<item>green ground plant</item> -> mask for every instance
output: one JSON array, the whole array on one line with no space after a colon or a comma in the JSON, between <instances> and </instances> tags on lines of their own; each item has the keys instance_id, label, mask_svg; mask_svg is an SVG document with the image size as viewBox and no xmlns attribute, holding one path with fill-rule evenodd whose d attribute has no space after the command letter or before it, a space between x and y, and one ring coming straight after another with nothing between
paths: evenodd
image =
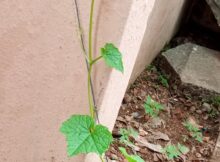
<instances>
[{"instance_id":1,"label":"green ground plant","mask_svg":"<svg viewBox=\"0 0 220 162\"><path fill-rule=\"evenodd\" d=\"M164 75L160 74L158 79L159 79L160 82L164 87L169 88L169 85L167 77Z\"/></svg>"},{"instance_id":2,"label":"green ground plant","mask_svg":"<svg viewBox=\"0 0 220 162\"><path fill-rule=\"evenodd\" d=\"M149 71L157 71L157 68L153 65L151 64L147 66L146 70Z\"/></svg>"},{"instance_id":3,"label":"green ground plant","mask_svg":"<svg viewBox=\"0 0 220 162\"><path fill-rule=\"evenodd\" d=\"M88 52L88 56L84 48L83 51L88 67L88 79L87 83L88 87L88 95L89 107L90 115L81 115L77 114L73 115L68 119L61 124L60 131L65 135L67 144L67 154L71 157L80 154L95 153L99 155L101 160L104 161L103 158L104 153L107 151L113 139L111 133L108 128L103 125L97 123L97 117L95 112L95 108L92 91L91 75L94 64L98 62L99 60L103 59L108 66L114 68L119 71L123 73L124 69L123 67L122 56L119 50L115 46L114 44L110 43L106 43L100 50L100 54L97 58L93 58L93 36L92 38L93 32L93 18L94 6L95 0L91 0L90 16L89 25Z\"/></svg>"},{"instance_id":4,"label":"green ground plant","mask_svg":"<svg viewBox=\"0 0 220 162\"><path fill-rule=\"evenodd\" d=\"M188 121L184 122L183 124L191 134L193 138L195 138L198 142L202 143L203 141L203 136L201 131L196 125L191 123Z\"/></svg>"},{"instance_id":5,"label":"green ground plant","mask_svg":"<svg viewBox=\"0 0 220 162\"><path fill-rule=\"evenodd\" d=\"M217 107L219 107L220 105L220 96L214 96L208 99L208 101L209 103Z\"/></svg>"},{"instance_id":6,"label":"green ground plant","mask_svg":"<svg viewBox=\"0 0 220 162\"><path fill-rule=\"evenodd\" d=\"M133 129L134 128L125 129L121 128L119 131L120 135L121 133L120 141L125 144L132 144L132 143L129 138L130 137L136 138L138 136L138 132Z\"/></svg>"},{"instance_id":7,"label":"green ground plant","mask_svg":"<svg viewBox=\"0 0 220 162\"><path fill-rule=\"evenodd\" d=\"M178 143L177 145L168 144L163 150L163 151L166 155L168 159L172 159L176 158L181 155L183 154L187 154L189 152L189 148L185 146Z\"/></svg>"},{"instance_id":8,"label":"green ground plant","mask_svg":"<svg viewBox=\"0 0 220 162\"><path fill-rule=\"evenodd\" d=\"M218 110L217 110L213 108L214 109L212 109L208 112L208 116L212 118L218 117L219 113Z\"/></svg>"},{"instance_id":9,"label":"green ground plant","mask_svg":"<svg viewBox=\"0 0 220 162\"><path fill-rule=\"evenodd\" d=\"M136 155L129 155L126 150L125 148L121 147L119 149L120 151L124 156L128 162L144 162L144 161L140 156Z\"/></svg>"},{"instance_id":10,"label":"green ground plant","mask_svg":"<svg viewBox=\"0 0 220 162\"><path fill-rule=\"evenodd\" d=\"M160 111L163 110L163 106L159 103L155 101L149 96L147 96L147 98L144 104L144 108L146 113L152 117L157 117Z\"/></svg>"}]
</instances>

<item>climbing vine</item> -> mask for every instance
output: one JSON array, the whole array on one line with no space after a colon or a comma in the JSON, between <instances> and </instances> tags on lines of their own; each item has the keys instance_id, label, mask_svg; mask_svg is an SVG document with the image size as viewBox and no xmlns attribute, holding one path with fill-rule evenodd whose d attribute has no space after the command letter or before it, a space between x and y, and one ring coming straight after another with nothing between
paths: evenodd
<instances>
[{"instance_id":1,"label":"climbing vine","mask_svg":"<svg viewBox=\"0 0 220 162\"><path fill-rule=\"evenodd\" d=\"M101 160L103 161L103 155L108 149L110 145L113 140L112 135L108 128L100 124L96 121L97 113L95 113L96 107L95 107L91 77L93 67L99 60L103 59L107 65L123 73L124 69L123 67L122 56L119 50L115 46L114 44L110 43L106 43L100 50L100 54L97 58L93 58L93 17L95 0L92 0L91 3L90 13L89 26L88 50L88 56L85 51L84 47L83 50L87 64L88 72L88 78L87 82L88 88L88 95L89 109L90 115L85 115L73 114L70 118L63 122L59 130L65 135L67 143L67 154L71 157L80 154L95 153L99 155ZM81 37L82 40L82 34ZM80 29L80 24L79 27Z\"/></svg>"}]
</instances>

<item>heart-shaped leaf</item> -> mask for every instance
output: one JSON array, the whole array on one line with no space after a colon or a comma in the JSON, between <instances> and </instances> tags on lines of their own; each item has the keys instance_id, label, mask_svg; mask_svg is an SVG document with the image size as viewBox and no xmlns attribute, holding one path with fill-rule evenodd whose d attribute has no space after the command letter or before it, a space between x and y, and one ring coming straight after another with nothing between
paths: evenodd
<instances>
[{"instance_id":1,"label":"heart-shaped leaf","mask_svg":"<svg viewBox=\"0 0 220 162\"><path fill-rule=\"evenodd\" d=\"M122 72L124 71L122 59L122 56L119 50L111 43L106 43L104 47L105 48L101 48L101 54L103 57L107 65L116 69L117 70L118 70Z\"/></svg>"},{"instance_id":2,"label":"heart-shaped leaf","mask_svg":"<svg viewBox=\"0 0 220 162\"><path fill-rule=\"evenodd\" d=\"M61 132L66 136L68 156L72 156L83 153L92 153L90 152L97 153L98 155L102 155L109 147L112 141L112 136L109 130L104 126L100 125L96 125L94 120L89 116L85 115L72 115L68 120L63 123L60 129Z\"/></svg>"}]
</instances>

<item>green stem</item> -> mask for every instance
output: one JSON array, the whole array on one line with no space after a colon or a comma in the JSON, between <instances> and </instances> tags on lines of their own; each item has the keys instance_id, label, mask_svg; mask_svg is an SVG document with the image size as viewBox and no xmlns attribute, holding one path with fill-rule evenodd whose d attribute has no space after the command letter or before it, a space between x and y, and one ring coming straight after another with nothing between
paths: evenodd
<instances>
[{"instance_id":1,"label":"green stem","mask_svg":"<svg viewBox=\"0 0 220 162\"><path fill-rule=\"evenodd\" d=\"M104 162L104 160L101 155L100 158L101 162Z\"/></svg>"},{"instance_id":2,"label":"green stem","mask_svg":"<svg viewBox=\"0 0 220 162\"><path fill-rule=\"evenodd\" d=\"M95 0L92 0L91 2L90 15L89 30L89 56L88 60L89 58L89 64L88 79L88 97L89 103L90 115L95 121L95 117L94 104L92 99L91 88L91 84L90 80L91 78L92 64L91 64L93 60L92 55L93 46L92 41L93 37L92 39L93 29L93 20L94 4Z\"/></svg>"},{"instance_id":3,"label":"green stem","mask_svg":"<svg viewBox=\"0 0 220 162\"><path fill-rule=\"evenodd\" d=\"M92 61L90 65L92 66L94 64L104 56L100 56L95 59L93 60Z\"/></svg>"},{"instance_id":4,"label":"green stem","mask_svg":"<svg viewBox=\"0 0 220 162\"><path fill-rule=\"evenodd\" d=\"M88 74L88 98L89 102L90 116L94 119L95 119L94 104L92 99L91 88L91 84L90 80L91 76L92 67L90 64Z\"/></svg>"},{"instance_id":5,"label":"green stem","mask_svg":"<svg viewBox=\"0 0 220 162\"><path fill-rule=\"evenodd\" d=\"M91 63L92 59L92 41L93 27L93 18L94 8L94 4L95 0L92 0L91 5L90 11L90 15L89 30L89 60Z\"/></svg>"}]
</instances>

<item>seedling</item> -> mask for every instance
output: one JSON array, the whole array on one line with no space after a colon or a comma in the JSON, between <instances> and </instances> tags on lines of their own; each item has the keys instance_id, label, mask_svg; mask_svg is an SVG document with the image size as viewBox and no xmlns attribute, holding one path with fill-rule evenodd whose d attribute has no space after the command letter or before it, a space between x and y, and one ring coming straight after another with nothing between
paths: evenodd
<instances>
[{"instance_id":1,"label":"seedling","mask_svg":"<svg viewBox=\"0 0 220 162\"><path fill-rule=\"evenodd\" d=\"M168 159L172 159L176 158L182 154L184 154L184 155L188 153L189 152L189 148L185 146L178 143L177 147L176 145L170 145L172 144L167 145L164 149L164 153L165 153Z\"/></svg>"},{"instance_id":2,"label":"seedling","mask_svg":"<svg viewBox=\"0 0 220 162\"><path fill-rule=\"evenodd\" d=\"M182 138L185 143L189 138L187 135L182 135Z\"/></svg>"},{"instance_id":3,"label":"seedling","mask_svg":"<svg viewBox=\"0 0 220 162\"><path fill-rule=\"evenodd\" d=\"M219 112L215 109L213 107L213 110L212 108L210 112L208 112L208 116L212 118L214 118L218 116L219 114Z\"/></svg>"},{"instance_id":4,"label":"seedling","mask_svg":"<svg viewBox=\"0 0 220 162\"><path fill-rule=\"evenodd\" d=\"M134 128L125 129L121 128L119 132L121 134L120 141L120 142L125 144L131 147L134 147L134 144L130 141L129 137L137 138L136 137L138 136L138 132L133 129Z\"/></svg>"},{"instance_id":5,"label":"seedling","mask_svg":"<svg viewBox=\"0 0 220 162\"><path fill-rule=\"evenodd\" d=\"M167 88L169 88L168 80L166 76L161 74L159 76L159 80L162 85Z\"/></svg>"},{"instance_id":6,"label":"seedling","mask_svg":"<svg viewBox=\"0 0 220 162\"><path fill-rule=\"evenodd\" d=\"M170 145L172 144L168 145L164 148L164 152L166 155L168 159L172 159L176 158L181 155L181 153L175 145Z\"/></svg>"},{"instance_id":7,"label":"seedling","mask_svg":"<svg viewBox=\"0 0 220 162\"><path fill-rule=\"evenodd\" d=\"M121 147L119 147L120 152L122 153L128 162L144 162L144 161L140 156L136 155L129 155L126 150L125 148Z\"/></svg>"},{"instance_id":8,"label":"seedling","mask_svg":"<svg viewBox=\"0 0 220 162\"><path fill-rule=\"evenodd\" d=\"M145 112L151 116L152 117L157 117L160 111L163 110L163 106L159 103L155 101L149 96L148 95L147 99L144 104Z\"/></svg>"},{"instance_id":9,"label":"seedling","mask_svg":"<svg viewBox=\"0 0 220 162\"><path fill-rule=\"evenodd\" d=\"M157 69L154 65L150 64L151 65L148 65L146 69L149 71L157 71Z\"/></svg>"},{"instance_id":10,"label":"seedling","mask_svg":"<svg viewBox=\"0 0 220 162\"><path fill-rule=\"evenodd\" d=\"M124 70L122 60L122 56L119 50L111 43L106 43L100 50L101 54L97 58L93 58L93 42L92 44L93 36L93 18L94 6L95 0L91 0L90 21L89 25L88 52L88 56L85 49L82 46L82 50L85 56L86 61L88 66L88 79L87 83L88 87L88 98L90 115L73 115L61 125L60 130L66 137L67 145L67 152L69 157L74 156L80 154L84 154L93 152L99 155L101 160L103 161L103 155L108 149L112 141L112 135L108 128L100 124L97 124L96 119L97 117L95 112L94 97L92 92L92 88L91 77L93 65L99 61L99 60L104 59L105 63L110 67L114 68L119 71L123 73ZM82 31L79 24L80 37L82 38ZM83 44L82 39L81 40L81 44Z\"/></svg>"},{"instance_id":11,"label":"seedling","mask_svg":"<svg viewBox=\"0 0 220 162\"><path fill-rule=\"evenodd\" d=\"M190 151L188 147L185 146L178 143L178 145L177 145L180 152L185 155L186 154Z\"/></svg>"},{"instance_id":12,"label":"seedling","mask_svg":"<svg viewBox=\"0 0 220 162\"><path fill-rule=\"evenodd\" d=\"M120 132L121 136L120 140L123 141L130 141L129 138L130 137L136 138L138 136L138 132L133 129L134 128L125 129L121 128L119 132Z\"/></svg>"},{"instance_id":13,"label":"seedling","mask_svg":"<svg viewBox=\"0 0 220 162\"><path fill-rule=\"evenodd\" d=\"M191 134L193 138L194 138L201 143L203 142L203 136L201 131L196 125L191 123L188 121L184 122L183 124Z\"/></svg>"},{"instance_id":14,"label":"seedling","mask_svg":"<svg viewBox=\"0 0 220 162\"><path fill-rule=\"evenodd\" d=\"M220 105L220 96L214 96L209 99L208 99L207 103L208 102L214 106L219 107Z\"/></svg>"}]
</instances>

